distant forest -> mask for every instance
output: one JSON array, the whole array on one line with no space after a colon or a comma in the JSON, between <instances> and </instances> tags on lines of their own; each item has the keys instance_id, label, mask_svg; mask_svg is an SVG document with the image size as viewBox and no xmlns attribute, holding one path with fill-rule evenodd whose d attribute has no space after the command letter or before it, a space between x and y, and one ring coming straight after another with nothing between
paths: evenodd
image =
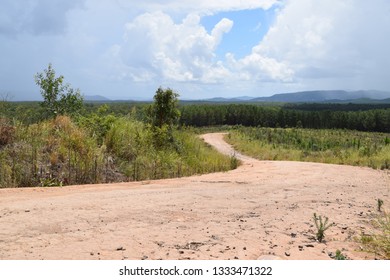
<instances>
[{"instance_id":1,"label":"distant forest","mask_svg":"<svg viewBox=\"0 0 390 280\"><path fill-rule=\"evenodd\" d=\"M384 132L390 132L390 104L330 104L320 103L310 104L306 103L300 104L280 104L258 103L254 104L198 103L181 102L179 108L181 115L179 122L180 126L190 126L199 127L229 125L239 125L255 127L278 127L282 128L291 127L322 129L347 129L363 131ZM105 106L105 115L126 116L131 112L140 121L146 120L145 109L149 103L143 102L115 102L103 103L98 102L94 103L85 103L81 115L88 115L96 111L100 107ZM0 106L2 115L29 125L41 121L41 107L38 102L3 102Z\"/></svg>"},{"instance_id":2,"label":"distant forest","mask_svg":"<svg viewBox=\"0 0 390 280\"><path fill-rule=\"evenodd\" d=\"M199 127L206 126L231 125L239 125L255 127L279 127L283 128L288 127L292 127L322 129L347 129L365 131L390 132L390 105L346 104L311 104L275 106L264 106L245 104L226 104L222 105L200 104L195 105L181 106L181 113L180 124Z\"/></svg>"}]
</instances>

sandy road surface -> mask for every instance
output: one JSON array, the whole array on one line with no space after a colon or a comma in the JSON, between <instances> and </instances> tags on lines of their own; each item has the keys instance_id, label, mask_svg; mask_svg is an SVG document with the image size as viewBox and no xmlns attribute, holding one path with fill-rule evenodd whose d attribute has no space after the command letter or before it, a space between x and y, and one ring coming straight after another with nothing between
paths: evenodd
<instances>
[{"instance_id":1,"label":"sandy road surface","mask_svg":"<svg viewBox=\"0 0 390 280\"><path fill-rule=\"evenodd\" d=\"M351 259L374 258L359 251L359 244L353 242L354 237L362 232L370 232L369 221L376 212L376 198L383 198L385 205L390 205L390 181L388 173L367 168L309 163L259 161L237 154L244 164L234 171L176 179L104 185L90 185L52 188L0 189L0 259L252 259L277 257L287 259L329 259L329 254L339 249ZM320 244L313 239L315 231L311 217L315 213L328 216L336 224L326 232L326 243ZM204 136L204 140L226 153L232 153L231 147L224 142L222 134L209 134Z\"/></svg>"}]
</instances>

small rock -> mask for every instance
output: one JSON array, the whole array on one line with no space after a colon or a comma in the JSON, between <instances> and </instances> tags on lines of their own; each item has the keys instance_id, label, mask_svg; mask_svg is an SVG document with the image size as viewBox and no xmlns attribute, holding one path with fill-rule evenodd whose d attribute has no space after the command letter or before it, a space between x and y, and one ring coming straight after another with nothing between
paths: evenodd
<instances>
[{"instance_id":1,"label":"small rock","mask_svg":"<svg viewBox=\"0 0 390 280\"><path fill-rule=\"evenodd\" d=\"M291 237L294 238L298 235L295 233L291 233Z\"/></svg>"},{"instance_id":2,"label":"small rock","mask_svg":"<svg viewBox=\"0 0 390 280\"><path fill-rule=\"evenodd\" d=\"M124 251L127 250L123 247L119 247L115 250L120 251Z\"/></svg>"},{"instance_id":3,"label":"small rock","mask_svg":"<svg viewBox=\"0 0 390 280\"><path fill-rule=\"evenodd\" d=\"M30 210L26 209L25 211L26 213L30 212Z\"/></svg>"},{"instance_id":4,"label":"small rock","mask_svg":"<svg viewBox=\"0 0 390 280\"><path fill-rule=\"evenodd\" d=\"M179 251L179 254L184 254L184 251Z\"/></svg>"},{"instance_id":5,"label":"small rock","mask_svg":"<svg viewBox=\"0 0 390 280\"><path fill-rule=\"evenodd\" d=\"M148 258L149 257L145 255L140 259L143 260L147 260Z\"/></svg>"},{"instance_id":6,"label":"small rock","mask_svg":"<svg viewBox=\"0 0 390 280\"><path fill-rule=\"evenodd\" d=\"M285 254L287 257L291 256L290 252L286 251Z\"/></svg>"},{"instance_id":7,"label":"small rock","mask_svg":"<svg viewBox=\"0 0 390 280\"><path fill-rule=\"evenodd\" d=\"M246 250L248 249L245 247L243 247L244 252Z\"/></svg>"},{"instance_id":8,"label":"small rock","mask_svg":"<svg viewBox=\"0 0 390 280\"><path fill-rule=\"evenodd\" d=\"M314 245L312 244L306 244L305 246L307 247L314 248Z\"/></svg>"}]
</instances>

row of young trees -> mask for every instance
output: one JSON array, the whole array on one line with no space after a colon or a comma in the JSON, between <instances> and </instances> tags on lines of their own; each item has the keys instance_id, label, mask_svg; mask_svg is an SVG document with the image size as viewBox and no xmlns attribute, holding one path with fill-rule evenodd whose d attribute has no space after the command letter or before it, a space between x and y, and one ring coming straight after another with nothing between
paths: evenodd
<instances>
[{"instance_id":1,"label":"row of young trees","mask_svg":"<svg viewBox=\"0 0 390 280\"><path fill-rule=\"evenodd\" d=\"M254 126L267 127L293 127L312 128L319 129L328 128L347 129L365 131L390 132L390 109L381 109L362 111L333 111L329 110L319 111L296 110L274 106L264 106L245 104L221 104L217 105L207 104L186 105L180 108L181 114L180 123L183 125L200 127L205 126L232 125Z\"/></svg>"}]
</instances>

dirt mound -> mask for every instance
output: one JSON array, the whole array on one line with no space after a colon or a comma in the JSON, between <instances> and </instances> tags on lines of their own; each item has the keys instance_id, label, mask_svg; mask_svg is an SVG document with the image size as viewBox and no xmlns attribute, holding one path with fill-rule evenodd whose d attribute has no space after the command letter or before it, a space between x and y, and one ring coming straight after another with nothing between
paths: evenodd
<instances>
[{"instance_id":1,"label":"dirt mound","mask_svg":"<svg viewBox=\"0 0 390 280\"><path fill-rule=\"evenodd\" d=\"M353 240L363 232L370 232L370 221L376 213L376 198L383 198L385 206L390 204L390 182L388 173L367 168L310 163L258 161L235 153L243 163L238 169L229 172L175 179L102 185L89 185L53 188L0 189L0 259L259 259L329 259L338 250L351 259L375 258L359 250L359 245ZM315 229L312 217L314 212L329 218L335 225L325 232L325 243L315 242ZM209 134L202 137L209 143L228 155L234 151L223 140L223 134Z\"/></svg>"}]
</instances>

